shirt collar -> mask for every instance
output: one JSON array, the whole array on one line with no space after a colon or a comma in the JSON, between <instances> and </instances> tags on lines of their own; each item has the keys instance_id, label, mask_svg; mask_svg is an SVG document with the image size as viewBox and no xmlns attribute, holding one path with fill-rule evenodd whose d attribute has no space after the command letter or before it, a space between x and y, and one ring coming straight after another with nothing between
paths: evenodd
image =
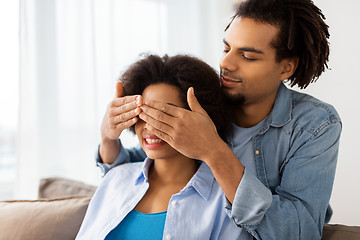
<instances>
[{"instance_id":1,"label":"shirt collar","mask_svg":"<svg viewBox=\"0 0 360 240\"><path fill-rule=\"evenodd\" d=\"M195 174L184 189L186 190L187 188L192 187L196 190L199 195L206 200L208 200L210 196L215 179L212 173L210 168L206 163L202 162L199 168Z\"/></svg>"},{"instance_id":2,"label":"shirt collar","mask_svg":"<svg viewBox=\"0 0 360 240\"><path fill-rule=\"evenodd\" d=\"M278 90L274 105L272 110L267 118L265 125L270 125L274 127L281 127L288 123L291 119L292 111L292 104L291 91L283 84L285 83L281 83Z\"/></svg>"},{"instance_id":3,"label":"shirt collar","mask_svg":"<svg viewBox=\"0 0 360 240\"><path fill-rule=\"evenodd\" d=\"M269 115L264 119L262 123L258 123L263 125L262 126L259 131L258 133L261 134L265 133L269 128L270 126L277 127L281 127L285 125L290 121L291 121L292 109L292 101L291 90L288 89L284 84L285 83L281 83L278 90L274 105ZM228 139L228 144L232 149L234 146L234 136L230 135Z\"/></svg>"},{"instance_id":4,"label":"shirt collar","mask_svg":"<svg viewBox=\"0 0 360 240\"><path fill-rule=\"evenodd\" d=\"M138 183L148 182L148 172L150 167L153 163L154 160L150 159L151 158L146 158L143 163L143 165L138 174L138 176L135 180L135 185L140 184Z\"/></svg>"},{"instance_id":5,"label":"shirt collar","mask_svg":"<svg viewBox=\"0 0 360 240\"><path fill-rule=\"evenodd\" d=\"M189 188L194 188L197 193L203 198L207 201L210 196L211 192L215 179L209 167L203 161L197 171L185 187L181 192L182 192ZM135 180L135 185L140 184L146 182L148 182L148 172L150 167L153 163L154 160L150 159L151 158L146 158L144 162L140 172L139 171L138 176Z\"/></svg>"}]
</instances>

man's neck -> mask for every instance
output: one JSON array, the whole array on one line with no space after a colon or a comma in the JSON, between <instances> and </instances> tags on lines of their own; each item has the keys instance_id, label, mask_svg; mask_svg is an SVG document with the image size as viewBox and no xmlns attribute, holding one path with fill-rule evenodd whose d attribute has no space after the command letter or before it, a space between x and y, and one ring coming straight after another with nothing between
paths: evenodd
<instances>
[{"instance_id":1,"label":"man's neck","mask_svg":"<svg viewBox=\"0 0 360 240\"><path fill-rule=\"evenodd\" d=\"M273 101L261 102L262 103L246 104L246 103L240 106L236 106L232 107L230 111L231 111L233 117L232 122L236 125L243 128L248 128L252 127L256 125L265 119L270 113L272 109L275 99Z\"/></svg>"}]
</instances>

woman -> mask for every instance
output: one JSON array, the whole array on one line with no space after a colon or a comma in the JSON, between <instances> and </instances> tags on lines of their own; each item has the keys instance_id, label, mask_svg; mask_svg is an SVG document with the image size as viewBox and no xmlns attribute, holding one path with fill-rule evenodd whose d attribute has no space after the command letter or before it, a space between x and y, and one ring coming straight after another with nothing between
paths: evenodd
<instances>
[{"instance_id":1,"label":"woman","mask_svg":"<svg viewBox=\"0 0 360 240\"><path fill-rule=\"evenodd\" d=\"M226 198L207 165L199 161L188 158L177 151L150 131L145 122L139 120L131 129L137 136L141 146L147 156L146 160L142 163L130 163L119 166L107 173L91 201L77 239L206 239L251 239L250 235L235 225L227 215L225 207ZM121 78L124 87L125 95L142 95L144 104L150 101L157 101L183 108L189 109L186 98L188 88L193 87L198 100L215 124L218 133L224 140L231 130L231 124L223 110L222 94L217 73L209 66L198 59L183 55L161 58L154 55L149 55L128 68Z\"/></svg>"}]
</instances>

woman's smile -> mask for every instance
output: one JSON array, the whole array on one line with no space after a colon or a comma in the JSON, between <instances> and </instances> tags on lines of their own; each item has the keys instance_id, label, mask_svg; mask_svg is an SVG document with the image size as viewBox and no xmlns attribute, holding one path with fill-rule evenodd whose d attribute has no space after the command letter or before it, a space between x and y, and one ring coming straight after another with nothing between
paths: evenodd
<instances>
[{"instance_id":1,"label":"woman's smile","mask_svg":"<svg viewBox=\"0 0 360 240\"><path fill-rule=\"evenodd\" d=\"M148 149L153 150L158 148L161 147L167 143L156 136L154 135L145 135L143 136L144 146Z\"/></svg>"}]
</instances>

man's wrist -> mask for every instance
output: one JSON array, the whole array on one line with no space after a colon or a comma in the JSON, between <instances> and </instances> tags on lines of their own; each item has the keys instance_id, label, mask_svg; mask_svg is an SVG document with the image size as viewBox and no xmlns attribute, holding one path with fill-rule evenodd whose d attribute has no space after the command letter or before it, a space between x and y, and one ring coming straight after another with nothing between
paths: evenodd
<instances>
[{"instance_id":1,"label":"man's wrist","mask_svg":"<svg viewBox=\"0 0 360 240\"><path fill-rule=\"evenodd\" d=\"M111 164L113 163L120 152L120 144L119 139L114 140L110 139L103 139L100 144L99 149L99 156L103 163Z\"/></svg>"},{"instance_id":2,"label":"man's wrist","mask_svg":"<svg viewBox=\"0 0 360 240\"><path fill-rule=\"evenodd\" d=\"M216 162L220 159L230 154L233 155L233 153L232 151L225 142L221 139L216 143L216 144L208 149L200 160L204 161L207 165L211 166L214 162Z\"/></svg>"},{"instance_id":3,"label":"man's wrist","mask_svg":"<svg viewBox=\"0 0 360 240\"><path fill-rule=\"evenodd\" d=\"M245 171L244 167L240 161L225 142L222 141L217 147L207 155L206 159L202 159L210 168L220 186L231 204L233 203L237 189L240 183Z\"/></svg>"}]
</instances>

